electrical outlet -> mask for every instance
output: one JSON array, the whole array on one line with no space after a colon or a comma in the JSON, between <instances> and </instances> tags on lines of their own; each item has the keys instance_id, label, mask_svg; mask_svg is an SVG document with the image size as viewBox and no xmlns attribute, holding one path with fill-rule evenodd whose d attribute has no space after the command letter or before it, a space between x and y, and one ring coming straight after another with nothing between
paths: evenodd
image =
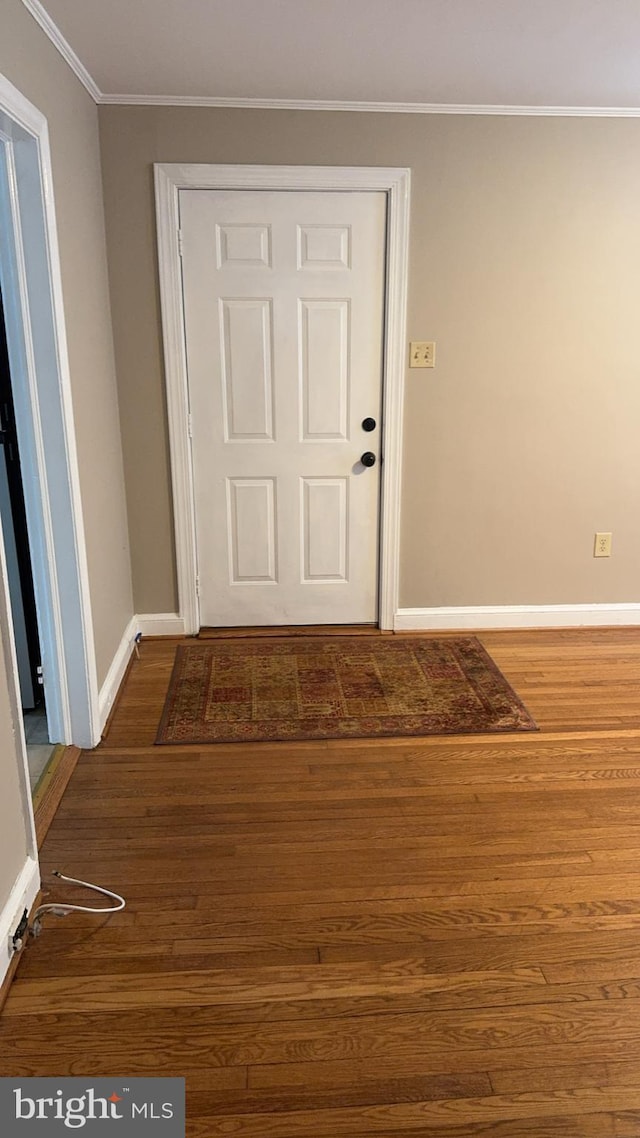
<instances>
[{"instance_id":1,"label":"electrical outlet","mask_svg":"<svg viewBox=\"0 0 640 1138\"><path fill-rule=\"evenodd\" d=\"M435 368L435 342L419 341L412 341L410 344L410 368Z\"/></svg>"},{"instance_id":2,"label":"electrical outlet","mask_svg":"<svg viewBox=\"0 0 640 1138\"><path fill-rule=\"evenodd\" d=\"M594 557L607 557L611 556L611 551L612 533L596 533L595 536L594 553Z\"/></svg>"}]
</instances>

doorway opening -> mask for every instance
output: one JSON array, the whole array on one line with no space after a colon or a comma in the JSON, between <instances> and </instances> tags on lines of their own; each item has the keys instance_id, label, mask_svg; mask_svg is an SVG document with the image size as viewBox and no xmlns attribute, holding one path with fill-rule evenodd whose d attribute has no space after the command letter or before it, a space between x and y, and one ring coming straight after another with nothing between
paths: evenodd
<instances>
[{"instance_id":1,"label":"doorway opening","mask_svg":"<svg viewBox=\"0 0 640 1138\"><path fill-rule=\"evenodd\" d=\"M0 75L0 285L4 309L4 329L19 451L40 652L48 737L53 743L92 747L100 740L98 691L86 552L82 514L53 187L53 175L46 118L4 76ZM16 686L21 688L14 631L11 626L8 650ZM30 779L21 739L21 782L26 795ZM25 670L29 674L40 665L27 651ZM10 589L5 578L7 610L11 608Z\"/></svg>"},{"instance_id":2,"label":"doorway opening","mask_svg":"<svg viewBox=\"0 0 640 1138\"><path fill-rule=\"evenodd\" d=\"M16 421L2 294L0 289L0 515L7 567L11 619L13 627L17 661L19 693L25 733L30 789L34 793L53 755L54 747L50 740L42 678L42 663L30 544L25 503L22 466Z\"/></svg>"}]
</instances>

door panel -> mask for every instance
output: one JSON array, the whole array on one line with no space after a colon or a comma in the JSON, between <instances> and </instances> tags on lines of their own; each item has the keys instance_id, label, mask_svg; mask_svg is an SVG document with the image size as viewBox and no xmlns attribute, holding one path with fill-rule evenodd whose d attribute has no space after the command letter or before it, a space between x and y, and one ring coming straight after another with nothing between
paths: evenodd
<instances>
[{"instance_id":1,"label":"door panel","mask_svg":"<svg viewBox=\"0 0 640 1138\"><path fill-rule=\"evenodd\" d=\"M382 193L233 191L180 191L183 285L192 449L201 624L217 625L375 622L377 616L379 465L366 469L358 459L368 449L379 459L381 394L386 198ZM376 431L365 434L361 424L364 417L376 418Z\"/></svg>"},{"instance_id":2,"label":"door panel","mask_svg":"<svg viewBox=\"0 0 640 1138\"><path fill-rule=\"evenodd\" d=\"M271 441L273 437L273 397L271 367L272 349L272 308L269 300L236 299L232 300L222 299L219 306L222 329L222 361L223 393L225 408L225 442L263 439Z\"/></svg>"},{"instance_id":3,"label":"door panel","mask_svg":"<svg viewBox=\"0 0 640 1138\"><path fill-rule=\"evenodd\" d=\"M304 582L348 581L348 478L317 478L302 480L303 494L303 507L301 531L303 548L302 557Z\"/></svg>"},{"instance_id":4,"label":"door panel","mask_svg":"<svg viewBox=\"0 0 640 1138\"><path fill-rule=\"evenodd\" d=\"M275 536L276 528L275 495L275 484L273 479L227 479L228 497L228 545L231 552L231 567L230 580L232 584L254 582L277 581Z\"/></svg>"},{"instance_id":5,"label":"door panel","mask_svg":"<svg viewBox=\"0 0 640 1138\"><path fill-rule=\"evenodd\" d=\"M300 348L300 402L303 418L301 436L304 441L348 437L349 381L349 302L345 300L302 300L300 304L299 338Z\"/></svg>"}]
</instances>

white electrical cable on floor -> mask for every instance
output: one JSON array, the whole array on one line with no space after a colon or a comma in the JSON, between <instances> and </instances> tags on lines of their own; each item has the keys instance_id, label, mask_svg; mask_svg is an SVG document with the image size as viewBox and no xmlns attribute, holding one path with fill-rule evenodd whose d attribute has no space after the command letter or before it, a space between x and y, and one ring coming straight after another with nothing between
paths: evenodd
<instances>
[{"instance_id":1,"label":"white electrical cable on floor","mask_svg":"<svg viewBox=\"0 0 640 1138\"><path fill-rule=\"evenodd\" d=\"M104 907L92 907L56 902L42 905L36 910L30 932L34 936L38 936L41 931L41 918L48 913L58 916L66 916L69 912L109 913L121 911L126 905L124 898L112 891L100 886L64 875L55 869L53 875L61 880L84 887L111 898L117 902L116 906Z\"/></svg>"}]
</instances>

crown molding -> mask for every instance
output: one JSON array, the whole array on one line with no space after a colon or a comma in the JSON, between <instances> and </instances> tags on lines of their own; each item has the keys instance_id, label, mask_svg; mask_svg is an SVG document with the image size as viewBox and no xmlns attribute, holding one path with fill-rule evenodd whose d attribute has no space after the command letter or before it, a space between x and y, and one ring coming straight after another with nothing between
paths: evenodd
<instances>
[{"instance_id":1,"label":"crown molding","mask_svg":"<svg viewBox=\"0 0 640 1138\"><path fill-rule=\"evenodd\" d=\"M215 108L372 113L499 116L627 118L640 117L640 107L600 107L449 104L410 102L389 102L338 100L285 99L209 96L117 94L103 93L39 0L22 0L24 5L66 61L95 102L100 105L193 107L211 107Z\"/></svg>"},{"instance_id":2,"label":"crown molding","mask_svg":"<svg viewBox=\"0 0 640 1138\"><path fill-rule=\"evenodd\" d=\"M22 0L24 5L62 56L96 103L100 103L103 97L99 88L81 61L62 34L58 27L38 0Z\"/></svg>"},{"instance_id":3,"label":"crown molding","mask_svg":"<svg viewBox=\"0 0 640 1138\"><path fill-rule=\"evenodd\" d=\"M597 107L571 107L458 104L380 102L332 100L301 100L206 96L181 96L108 94L102 93L98 101L104 105L199 107L211 107L235 109L251 109L377 113L499 116L582 117L640 118L640 107L621 108Z\"/></svg>"}]
</instances>

